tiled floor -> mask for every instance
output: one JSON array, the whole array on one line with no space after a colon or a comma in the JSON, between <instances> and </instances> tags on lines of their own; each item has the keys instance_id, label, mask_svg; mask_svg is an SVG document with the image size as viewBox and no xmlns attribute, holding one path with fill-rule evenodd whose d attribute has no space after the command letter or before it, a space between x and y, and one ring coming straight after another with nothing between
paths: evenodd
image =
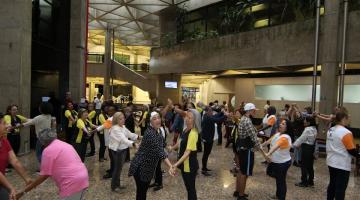
<instances>
[{"instance_id":1,"label":"tiled floor","mask_svg":"<svg viewBox=\"0 0 360 200\"><path fill-rule=\"evenodd\" d=\"M230 167L232 167L232 160L233 156L231 148L226 148L214 145L213 151L209 160L209 168L214 170L211 177L206 177L199 175L196 182L198 195L198 199L203 200L229 200L234 199L232 195L235 185L235 179L229 172ZM113 193L110 189L110 180L102 180L103 173L109 166L109 162L99 163L96 156L86 159L86 165L89 171L90 181L90 186L85 197L86 200L106 200L119 199L130 200L135 199L135 183L132 177L127 176L129 164L128 162L123 169L123 173L121 177L122 185L126 185L126 189L120 193ZM326 189L328 182L328 171L324 157L315 161L315 188L298 188L293 185L300 180L300 168L292 166L289 170L287 178L287 187L288 185L287 199L295 200L299 199L314 199L318 200L326 198ZM246 192L250 195L250 199L259 200L266 199L275 192L275 180L265 175L265 166L260 162L264 159L257 153L253 177L249 178ZM148 199L153 200L179 200L186 199L186 191L180 175L174 178L167 175L164 176L164 188L156 193L149 189L148 195ZM36 200L47 200L58 199L57 189L53 182L49 179L40 186L27 194L21 199ZM356 200L360 199L360 177L354 177L352 172L346 194L346 199L352 200ZM30 154L19 158L30 174L35 178L36 165L34 152ZM15 185L17 189L21 189L25 185L16 173L12 172L7 174L7 178ZM177 156L171 153L170 157L173 161ZM198 160L201 161L201 152L198 156Z\"/></svg>"}]
</instances>

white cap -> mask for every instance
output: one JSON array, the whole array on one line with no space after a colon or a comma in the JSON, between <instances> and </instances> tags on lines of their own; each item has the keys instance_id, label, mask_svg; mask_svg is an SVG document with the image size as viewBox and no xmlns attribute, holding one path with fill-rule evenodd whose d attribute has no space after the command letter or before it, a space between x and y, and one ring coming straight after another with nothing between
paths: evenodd
<instances>
[{"instance_id":1,"label":"white cap","mask_svg":"<svg viewBox=\"0 0 360 200\"><path fill-rule=\"evenodd\" d=\"M254 104L252 103L247 103L246 105L245 103L244 110L244 111L257 110Z\"/></svg>"},{"instance_id":2,"label":"white cap","mask_svg":"<svg viewBox=\"0 0 360 200\"><path fill-rule=\"evenodd\" d=\"M152 112L151 112L150 116L150 120L153 120L151 119L157 115L159 115L159 113L154 111Z\"/></svg>"}]
</instances>

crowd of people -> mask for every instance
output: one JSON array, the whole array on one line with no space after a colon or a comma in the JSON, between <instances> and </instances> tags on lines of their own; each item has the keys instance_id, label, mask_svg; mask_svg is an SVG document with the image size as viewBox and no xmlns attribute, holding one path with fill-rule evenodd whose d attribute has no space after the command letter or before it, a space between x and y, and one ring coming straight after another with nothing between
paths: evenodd
<instances>
[{"instance_id":1,"label":"crowd of people","mask_svg":"<svg viewBox=\"0 0 360 200\"><path fill-rule=\"evenodd\" d=\"M253 103L241 103L238 109L231 108L224 102L220 105L217 100L206 105L200 102L195 104L186 100L180 103L175 103L170 99L164 104L143 105L139 110L134 104L116 104L111 100L102 102L99 95L91 102L83 101L76 105L68 93L64 102L60 124L63 134L58 132L56 118L52 117L54 107L50 101L41 103L39 107L40 114L31 120L18 114L17 105L11 105L7 108L5 116L0 113L0 199L19 199L51 176L59 189L60 199L82 199L89 185L89 175L84 161L89 157L95 156L96 148L94 138L96 134L99 140L98 161L103 163L109 159L110 167L104 174L103 179L111 179L111 192L119 192L126 187L120 179L123 167L130 159L130 148L136 151L131 161L128 175L134 178L136 185L136 200L145 200L150 187L155 191L163 189L163 178L162 161L167 165L170 176L176 176L180 171L187 193L187 199L197 200L196 179L199 169L204 177L213 176L212 170L208 168L208 160L216 140L218 145L222 145L222 139L226 138L226 147L232 146L234 167L231 171L236 178L236 186L233 196L240 200L245 200L250 197L246 192L247 179L253 174L255 152L259 151L263 157L267 175L274 178L276 183L276 193L270 198L282 200L286 199L287 188L286 179L288 169L292 165L301 167L301 181L295 185L301 187L314 187L314 165L317 134L317 121L322 120L329 124L326 143L327 163L329 170L330 180L327 191L327 199L344 199L346 189L350 174L352 157L360 157L355 148L352 133L346 128L349 124L350 117L345 107L336 107L333 114L326 115L315 112L308 106L302 112L296 104L287 105L279 113L269 100L264 107L264 115L260 124L255 123L257 108ZM39 165L39 174L33 181L17 158L20 146L21 128L34 125L37 138L36 155ZM14 168L25 181L25 189L17 191L5 176L7 167ZM176 150L178 154L177 160L173 161L168 158L169 153ZM197 157L197 152L203 152L201 169ZM135 132L136 126L140 129L140 135Z\"/></svg>"}]
</instances>

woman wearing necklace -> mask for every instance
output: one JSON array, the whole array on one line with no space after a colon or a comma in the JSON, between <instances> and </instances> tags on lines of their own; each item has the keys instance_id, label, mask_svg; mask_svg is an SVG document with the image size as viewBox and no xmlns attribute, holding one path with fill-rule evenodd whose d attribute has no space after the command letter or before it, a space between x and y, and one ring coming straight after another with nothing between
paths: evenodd
<instances>
[{"instance_id":1,"label":"woman wearing necklace","mask_svg":"<svg viewBox=\"0 0 360 200\"><path fill-rule=\"evenodd\" d=\"M150 125L146 130L138 151L135 156L130 165L129 176L133 176L135 180L136 184L136 200L146 200L146 195L151 181L154 175L159 160L164 160L167 165L168 165L170 174L174 175L171 170L172 169L172 165L167 157L163 147L163 140L162 136L159 131L159 129L161 126L161 119L159 113L153 111L150 115Z\"/></svg>"}]
</instances>

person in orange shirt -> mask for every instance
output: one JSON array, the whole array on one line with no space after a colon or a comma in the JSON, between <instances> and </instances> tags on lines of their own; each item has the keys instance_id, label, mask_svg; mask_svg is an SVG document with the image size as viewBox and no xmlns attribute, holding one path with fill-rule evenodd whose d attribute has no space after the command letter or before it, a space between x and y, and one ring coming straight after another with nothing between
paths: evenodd
<instances>
[{"instance_id":1,"label":"person in orange shirt","mask_svg":"<svg viewBox=\"0 0 360 200\"><path fill-rule=\"evenodd\" d=\"M279 127L279 132L272 136L269 140L262 144L262 146L266 146L270 143L270 148L269 152L265 155L268 161L270 160L271 162L268 167L267 173L272 176L276 179L276 195L270 198L275 199L285 200L287 191L286 180L287 171L291 165L291 161L290 150L292 142L291 139L290 134L293 130L290 120L282 120Z\"/></svg>"}]
</instances>

